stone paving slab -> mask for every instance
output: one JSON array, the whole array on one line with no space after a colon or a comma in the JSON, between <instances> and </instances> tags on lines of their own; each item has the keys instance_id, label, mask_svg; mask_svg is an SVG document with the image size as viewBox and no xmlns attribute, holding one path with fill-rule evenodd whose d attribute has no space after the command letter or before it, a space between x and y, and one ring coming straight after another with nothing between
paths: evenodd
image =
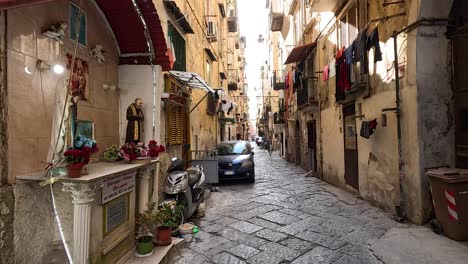
<instances>
[{"instance_id":1,"label":"stone paving slab","mask_svg":"<svg viewBox=\"0 0 468 264\"><path fill-rule=\"evenodd\" d=\"M259 215L259 217L267 220L273 222L280 224L286 224L284 225L292 224L296 222L300 221L300 219L294 216L289 215L282 213L278 211L274 211Z\"/></svg>"},{"instance_id":2,"label":"stone paving slab","mask_svg":"<svg viewBox=\"0 0 468 264\"><path fill-rule=\"evenodd\" d=\"M229 225L229 227L231 227L245 233L250 234L251 234L262 229L263 229L263 227L252 224L248 222L243 221L239 221Z\"/></svg>"},{"instance_id":3,"label":"stone paving slab","mask_svg":"<svg viewBox=\"0 0 468 264\"><path fill-rule=\"evenodd\" d=\"M252 247L247 246L242 244L241 244L237 246L229 249L227 251L241 258L246 259L247 259L259 253L260 251Z\"/></svg>"},{"instance_id":4,"label":"stone paving slab","mask_svg":"<svg viewBox=\"0 0 468 264\"><path fill-rule=\"evenodd\" d=\"M183 243L166 263L177 264L219 263L226 264L348 264L378 264L382 263L369 248L374 241L380 238L389 230L400 226L388 214L345 191L311 177L304 177L305 171L286 162L275 155L269 156L260 150L256 152L256 184L233 183L220 186L220 192L212 192L212 197L206 203L206 215L200 219L192 219L201 229L192 243Z\"/></svg>"},{"instance_id":5,"label":"stone paving slab","mask_svg":"<svg viewBox=\"0 0 468 264\"><path fill-rule=\"evenodd\" d=\"M290 238L283 240L280 242L278 242L282 245L294 250L298 251L302 253L305 253L309 251L316 246L316 245L310 242L296 238L297 237L290 237Z\"/></svg>"},{"instance_id":6,"label":"stone paving slab","mask_svg":"<svg viewBox=\"0 0 468 264\"><path fill-rule=\"evenodd\" d=\"M282 233L267 229L262 229L254 234L254 235L268 240L273 242L277 242L284 239L288 238L288 235L283 233Z\"/></svg>"},{"instance_id":7,"label":"stone paving slab","mask_svg":"<svg viewBox=\"0 0 468 264\"><path fill-rule=\"evenodd\" d=\"M219 254L218 254L212 258L212 262L216 264L244 264L247 263L238 258L228 253L224 252L223 252Z\"/></svg>"}]
</instances>

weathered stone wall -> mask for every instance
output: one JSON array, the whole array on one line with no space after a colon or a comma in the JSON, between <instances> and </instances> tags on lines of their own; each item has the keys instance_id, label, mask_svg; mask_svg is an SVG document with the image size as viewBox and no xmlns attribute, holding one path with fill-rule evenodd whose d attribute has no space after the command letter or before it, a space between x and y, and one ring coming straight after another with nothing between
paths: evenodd
<instances>
[{"instance_id":1,"label":"weathered stone wall","mask_svg":"<svg viewBox=\"0 0 468 264\"><path fill-rule=\"evenodd\" d=\"M7 73L6 62L7 58L6 53L5 24L6 20L5 12L3 10L0 14L0 263L8 264L13 263L14 251L13 243L14 233L13 225L14 219L14 200L13 189L8 180L8 127L8 91L6 83L6 77Z\"/></svg>"},{"instance_id":2,"label":"weathered stone wall","mask_svg":"<svg viewBox=\"0 0 468 264\"><path fill-rule=\"evenodd\" d=\"M14 230L13 226L14 222L14 199L13 188L12 186L0 185L0 263L11 264L15 263L14 260L14 248L13 244L14 236Z\"/></svg>"}]
</instances>

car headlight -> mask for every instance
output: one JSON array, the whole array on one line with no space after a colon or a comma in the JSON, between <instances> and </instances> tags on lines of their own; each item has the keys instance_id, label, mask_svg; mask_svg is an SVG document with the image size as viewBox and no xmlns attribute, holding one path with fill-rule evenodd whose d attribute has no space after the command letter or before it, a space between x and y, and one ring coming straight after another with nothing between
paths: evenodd
<instances>
[{"instance_id":1,"label":"car headlight","mask_svg":"<svg viewBox=\"0 0 468 264\"><path fill-rule=\"evenodd\" d=\"M253 163L251 160L247 160L242 164L241 168L248 168L253 167L254 164Z\"/></svg>"}]
</instances>

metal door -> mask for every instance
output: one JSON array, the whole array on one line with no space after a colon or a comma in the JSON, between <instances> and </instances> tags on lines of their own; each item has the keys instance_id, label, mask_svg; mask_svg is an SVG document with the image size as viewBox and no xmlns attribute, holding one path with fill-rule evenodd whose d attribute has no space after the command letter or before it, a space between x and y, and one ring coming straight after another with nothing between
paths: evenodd
<instances>
[{"instance_id":1,"label":"metal door","mask_svg":"<svg viewBox=\"0 0 468 264\"><path fill-rule=\"evenodd\" d=\"M355 188L355 189L359 189L358 159L357 144L356 126L355 115L355 107L354 103L343 107L343 113L344 147L345 171L345 180L346 184L351 186Z\"/></svg>"},{"instance_id":2,"label":"metal door","mask_svg":"<svg viewBox=\"0 0 468 264\"><path fill-rule=\"evenodd\" d=\"M307 122L308 134L308 144L309 162L310 170L316 172L317 163L316 152L317 154L316 147L316 121L314 120L308 123Z\"/></svg>"}]
</instances>

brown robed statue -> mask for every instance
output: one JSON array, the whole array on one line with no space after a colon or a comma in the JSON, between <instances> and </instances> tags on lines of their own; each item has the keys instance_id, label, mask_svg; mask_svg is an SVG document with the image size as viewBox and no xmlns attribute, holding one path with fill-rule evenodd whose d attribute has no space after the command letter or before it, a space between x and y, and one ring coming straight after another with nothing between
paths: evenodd
<instances>
[{"instance_id":1,"label":"brown robed statue","mask_svg":"<svg viewBox=\"0 0 468 264\"><path fill-rule=\"evenodd\" d=\"M132 143L132 142L136 144L142 140L143 126L144 117L142 109L143 102L141 98L136 98L134 103L130 104L130 105L127 109L126 116L128 123L126 133L126 138L125 142L128 143Z\"/></svg>"}]
</instances>

